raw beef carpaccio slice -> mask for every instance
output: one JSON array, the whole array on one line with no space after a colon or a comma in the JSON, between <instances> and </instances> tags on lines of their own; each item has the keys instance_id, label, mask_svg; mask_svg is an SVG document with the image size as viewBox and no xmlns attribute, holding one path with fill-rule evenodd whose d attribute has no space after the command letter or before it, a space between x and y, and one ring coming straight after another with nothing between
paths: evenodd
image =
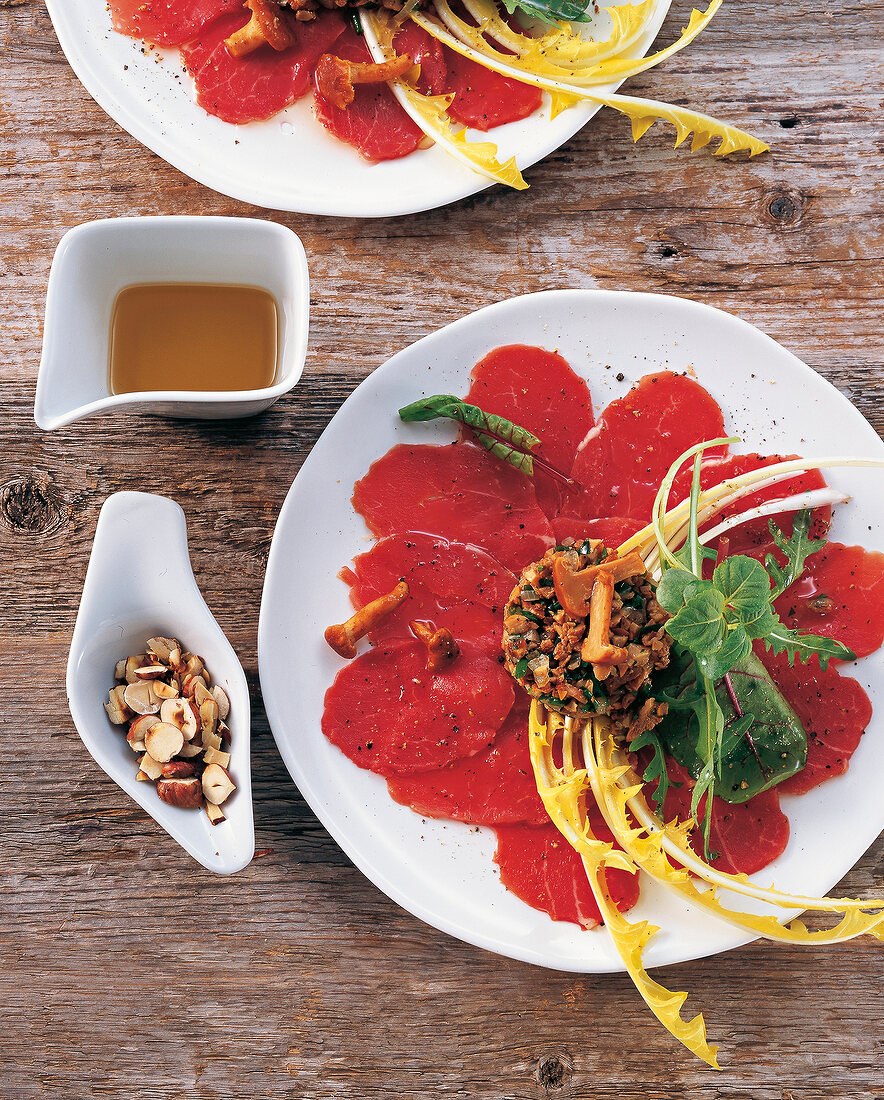
<instances>
[{"instance_id":1,"label":"raw beef carpaccio slice","mask_svg":"<svg viewBox=\"0 0 884 1100\"><path fill-rule=\"evenodd\" d=\"M204 28L201 34L182 49L182 57L194 80L197 101L203 109L227 122L240 124L269 118L294 102L306 92L318 58L332 47L346 27L343 17L336 11L323 11L316 20L296 23L298 44L280 52L266 45L243 57L235 58L229 54L223 41L248 21L249 13L241 11L222 17Z\"/></svg>"},{"instance_id":2,"label":"raw beef carpaccio slice","mask_svg":"<svg viewBox=\"0 0 884 1100\"><path fill-rule=\"evenodd\" d=\"M454 119L469 127L483 131L514 121L524 119L539 109L542 102L542 94L539 88L489 70L446 46L444 51L448 69L446 91L455 94L449 112Z\"/></svg>"},{"instance_id":3,"label":"raw beef carpaccio slice","mask_svg":"<svg viewBox=\"0 0 884 1100\"><path fill-rule=\"evenodd\" d=\"M495 858L503 885L528 905L548 914L553 920L571 922L590 929L601 923L601 916L580 858L552 823L540 826L516 825L496 827L497 847ZM637 903L639 892L638 875L615 868L606 872L608 889L619 910L625 912ZM612 840L612 836L594 806L589 814L593 831L599 839Z\"/></svg>"},{"instance_id":4,"label":"raw beef carpaccio slice","mask_svg":"<svg viewBox=\"0 0 884 1100\"><path fill-rule=\"evenodd\" d=\"M427 651L423 643L406 643L366 651L341 669L325 696L322 732L355 764L385 776L406 775L439 767L489 748L512 706L515 697L511 679L498 662L465 643L460 656L446 671L431 673L426 670Z\"/></svg>"},{"instance_id":5,"label":"raw beef carpaccio slice","mask_svg":"<svg viewBox=\"0 0 884 1100\"><path fill-rule=\"evenodd\" d=\"M567 537L579 542L586 538L601 540L607 548L613 549L618 547L644 525L632 518L612 516L604 519L592 520L583 519L569 515L562 515L551 521L557 543L562 543Z\"/></svg>"},{"instance_id":6,"label":"raw beef carpaccio slice","mask_svg":"<svg viewBox=\"0 0 884 1100\"><path fill-rule=\"evenodd\" d=\"M803 770L777 786L779 792L802 795L828 779L846 772L850 761L872 716L871 704L863 687L853 678L842 676L832 664L824 671L814 659L808 666L796 662L795 667L790 667L785 655L776 656L759 648L759 656L779 689L798 715L808 737L807 764Z\"/></svg>"},{"instance_id":7,"label":"raw beef carpaccio slice","mask_svg":"<svg viewBox=\"0 0 884 1100\"><path fill-rule=\"evenodd\" d=\"M489 413L501 416L529 430L541 440L534 452L565 475L570 474L578 447L594 423L591 395L585 381L577 375L560 355L542 348L528 345L510 345L492 350L473 368L471 385L465 400ZM539 503L551 520L560 512L564 495L562 485L535 464L533 479Z\"/></svg>"},{"instance_id":8,"label":"raw beef carpaccio slice","mask_svg":"<svg viewBox=\"0 0 884 1100\"><path fill-rule=\"evenodd\" d=\"M653 502L658 489L672 462L694 444L724 436L723 415L714 398L692 378L667 371L643 377L626 395L607 406L576 457L572 473L584 488L578 513L593 518L615 515L636 517L642 525L650 521Z\"/></svg>"},{"instance_id":9,"label":"raw beef carpaccio slice","mask_svg":"<svg viewBox=\"0 0 884 1100\"><path fill-rule=\"evenodd\" d=\"M385 617L369 636L374 645L405 639L414 640L408 624L415 619L433 621L438 628L448 627L458 642L469 641L486 650L489 656L497 656L501 650L503 610L516 579L513 573L477 547L416 532L384 537L369 551L355 558L352 569L345 570L343 576L351 586L351 599L357 608L388 592L402 579L409 584L409 597L396 611Z\"/></svg>"},{"instance_id":10,"label":"raw beef carpaccio slice","mask_svg":"<svg viewBox=\"0 0 884 1100\"><path fill-rule=\"evenodd\" d=\"M884 554L838 543L830 543L806 559L804 573L775 602L776 608L787 627L806 631L843 642L859 657L864 657L878 649L884 640Z\"/></svg>"},{"instance_id":11,"label":"raw beef carpaccio slice","mask_svg":"<svg viewBox=\"0 0 884 1100\"><path fill-rule=\"evenodd\" d=\"M777 789L770 789L741 804L729 804L716 796L713 801L710 841L710 865L722 872L752 874L764 868L783 852L788 842L790 832L788 819L781 811ZM667 768L671 783L664 804L664 819L669 822L676 818L681 822L691 817L691 795L694 784L688 771L670 757ZM702 832L699 825L692 834L691 845L701 858L705 858ZM699 802L698 817L702 822L706 795Z\"/></svg>"},{"instance_id":12,"label":"raw beef carpaccio slice","mask_svg":"<svg viewBox=\"0 0 884 1100\"><path fill-rule=\"evenodd\" d=\"M424 30L411 20L405 22L395 35L393 44L396 54L408 54L413 64L421 66L417 84L418 91L425 95L439 95L445 92L448 71L442 45Z\"/></svg>"},{"instance_id":13,"label":"raw beef carpaccio slice","mask_svg":"<svg viewBox=\"0 0 884 1100\"><path fill-rule=\"evenodd\" d=\"M193 39L204 26L225 13L242 11L242 0L109 0L108 4L114 29L123 34L163 46L179 46Z\"/></svg>"},{"instance_id":14,"label":"raw beef carpaccio slice","mask_svg":"<svg viewBox=\"0 0 884 1100\"><path fill-rule=\"evenodd\" d=\"M415 530L478 546L515 573L539 558L554 541L551 527L538 505L530 478L471 444L457 443L445 446L399 444L375 462L354 488L353 505L377 536Z\"/></svg>"},{"instance_id":15,"label":"raw beef carpaccio slice","mask_svg":"<svg viewBox=\"0 0 884 1100\"><path fill-rule=\"evenodd\" d=\"M321 93L314 79L314 105L316 117L324 127L337 137L357 149L364 158L374 162L402 157L417 149L424 137L423 132L402 108L387 83L354 85L354 100L345 108L336 107ZM349 25L334 46L333 54L345 60L370 64L374 58L363 39Z\"/></svg>"},{"instance_id":16,"label":"raw beef carpaccio slice","mask_svg":"<svg viewBox=\"0 0 884 1100\"><path fill-rule=\"evenodd\" d=\"M474 825L493 825L526 822L538 824L548 820L535 783L528 747L528 697L519 691L513 707L490 748L471 757L459 760L441 769L388 780L388 790L395 801L407 805L417 813L427 817L450 819Z\"/></svg>"}]
</instances>

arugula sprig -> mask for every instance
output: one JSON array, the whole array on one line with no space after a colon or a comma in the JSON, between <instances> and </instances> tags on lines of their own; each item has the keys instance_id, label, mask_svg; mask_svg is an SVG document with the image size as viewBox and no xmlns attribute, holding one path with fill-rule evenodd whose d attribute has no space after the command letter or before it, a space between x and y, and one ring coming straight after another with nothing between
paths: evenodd
<instances>
[{"instance_id":1,"label":"arugula sprig","mask_svg":"<svg viewBox=\"0 0 884 1100\"><path fill-rule=\"evenodd\" d=\"M402 422L419 422L445 418L465 424L478 444L494 456L529 476L534 474L535 465L569 487L578 487L578 482L550 464L534 452L541 440L529 430L501 416L489 413L450 394L438 394L417 401L398 410Z\"/></svg>"},{"instance_id":2,"label":"arugula sprig","mask_svg":"<svg viewBox=\"0 0 884 1100\"><path fill-rule=\"evenodd\" d=\"M855 654L843 643L784 626L772 603L802 574L808 557L825 545L824 540L810 538L811 512L805 509L795 516L792 534L787 538L772 519L768 523L776 548L786 560L782 564L770 553L763 564L747 556L737 554L719 561L709 579L703 577L703 564L718 556L699 541L700 470L703 452L725 441L716 439L692 449L686 457L694 456L688 535L684 546L675 554L666 544L662 519L671 486L684 457L672 467L660 490L655 506L662 575L657 591L658 602L672 617L665 626L672 640L689 655L694 664L695 688L677 698L666 698L671 706L692 709L698 724L696 751L698 773L692 794L691 813L697 821L700 801L707 795L702 829L708 858L712 803L716 780L721 780L726 718L716 694L716 685L751 655L753 641L759 639L776 654L785 653L791 665L797 659L806 663L815 655L823 669L830 659L855 660ZM751 716L741 714L738 726L730 725L727 736L747 735L752 725Z\"/></svg>"},{"instance_id":3,"label":"arugula sprig","mask_svg":"<svg viewBox=\"0 0 884 1100\"><path fill-rule=\"evenodd\" d=\"M507 12L511 15L520 10L530 17L537 18L550 24L563 20L574 22L587 22L593 18L593 10L585 0L582 4L579 0L503 0Z\"/></svg>"}]
</instances>

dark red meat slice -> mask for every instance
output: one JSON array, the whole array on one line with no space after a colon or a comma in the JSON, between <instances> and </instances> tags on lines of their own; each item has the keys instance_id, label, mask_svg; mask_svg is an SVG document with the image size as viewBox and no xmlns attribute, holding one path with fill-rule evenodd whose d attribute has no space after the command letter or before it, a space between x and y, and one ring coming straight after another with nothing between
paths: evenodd
<instances>
[{"instance_id":1,"label":"dark red meat slice","mask_svg":"<svg viewBox=\"0 0 884 1100\"><path fill-rule=\"evenodd\" d=\"M121 33L164 46L178 46L190 41L205 26L220 15L231 12L242 12L242 0L109 0L108 4L114 28Z\"/></svg>"},{"instance_id":2,"label":"dark red meat slice","mask_svg":"<svg viewBox=\"0 0 884 1100\"><path fill-rule=\"evenodd\" d=\"M426 95L438 95L445 92L448 70L441 44L415 23L407 20L396 34L393 44L397 54L407 54L414 64L420 65L420 75L417 82L417 90Z\"/></svg>"},{"instance_id":3,"label":"dark red meat slice","mask_svg":"<svg viewBox=\"0 0 884 1100\"><path fill-rule=\"evenodd\" d=\"M763 561L764 555L774 547L768 522L771 517L787 536L791 534L793 514L789 512L752 520L733 529L723 536L729 540L726 554L746 554ZM729 506L706 525L705 530L715 526L724 518L747 511L765 502L825 487L826 483L820 471L809 471L747 496ZM701 486L706 489L723 481L797 456L764 456L754 453L743 455L733 455L704 463L701 473ZM692 477L692 470L689 463L676 480L670 496L670 507L689 497ZM814 519L811 532L814 537L824 537L831 521L831 506L814 509Z\"/></svg>"},{"instance_id":4,"label":"dark red meat slice","mask_svg":"<svg viewBox=\"0 0 884 1100\"><path fill-rule=\"evenodd\" d=\"M716 796L713 801L712 820L710 835L710 852L718 855L709 861L714 868L723 872L752 874L766 867L784 851L789 839L789 821L781 811L777 789L771 789L741 804L731 805ZM664 816L667 823L677 818L681 822L690 817L691 794L694 784L689 772L670 757L667 770L673 785L669 788L664 805ZM700 827L694 830L691 843L698 855L704 859L704 847ZM706 799L705 794L699 805L699 816L702 821Z\"/></svg>"},{"instance_id":5,"label":"dark red meat slice","mask_svg":"<svg viewBox=\"0 0 884 1100\"><path fill-rule=\"evenodd\" d=\"M578 446L594 423L591 395L585 381L577 375L560 355L538 347L523 345L511 345L494 349L473 368L471 386L465 400L488 412L504 417L528 429L542 441L534 452L565 474L570 474ZM554 518L561 508L562 492L561 484L535 465L534 480L538 501L548 517Z\"/></svg>"},{"instance_id":6,"label":"dark red meat slice","mask_svg":"<svg viewBox=\"0 0 884 1100\"><path fill-rule=\"evenodd\" d=\"M844 773L872 715L872 707L866 692L856 680L841 675L833 665L823 671L815 660L809 665L790 667L784 655L776 656L759 648L759 656L780 690L796 712L808 735L808 757L805 769L777 786L779 791L791 794L802 794L830 778Z\"/></svg>"},{"instance_id":7,"label":"dark red meat slice","mask_svg":"<svg viewBox=\"0 0 884 1100\"><path fill-rule=\"evenodd\" d=\"M881 647L884 635L884 553L830 542L826 547L807 559L805 572L774 604L787 626L804 630L843 642L861 658Z\"/></svg>"},{"instance_id":8,"label":"dark red meat slice","mask_svg":"<svg viewBox=\"0 0 884 1100\"><path fill-rule=\"evenodd\" d=\"M426 672L426 647L415 642L367 651L341 669L325 696L322 726L324 734L356 764L385 776L404 775L439 767L488 748L512 706L515 697L512 682L499 663L464 644L461 655L446 671L433 674Z\"/></svg>"},{"instance_id":9,"label":"dark red meat slice","mask_svg":"<svg viewBox=\"0 0 884 1100\"><path fill-rule=\"evenodd\" d=\"M413 638L408 623L416 619L433 621L438 627L449 627L457 640L473 642L495 658L500 653L503 609L516 580L514 574L478 548L419 533L410 532L381 539L370 551L355 558L353 570L344 575L351 587L351 599L358 608L390 590L402 579L409 583L409 597L400 608L384 619L369 636L373 644Z\"/></svg>"},{"instance_id":10,"label":"dark red meat slice","mask_svg":"<svg viewBox=\"0 0 884 1100\"><path fill-rule=\"evenodd\" d=\"M223 41L248 21L249 13L240 11L220 18L203 30L200 36L182 49L182 58L194 79L197 101L204 110L230 123L244 123L269 118L294 102L306 92L318 58L331 47L344 30L344 18L335 11L323 11L316 20L296 23L299 44L283 51L276 51L267 45L244 57L232 58Z\"/></svg>"},{"instance_id":11,"label":"dark red meat slice","mask_svg":"<svg viewBox=\"0 0 884 1100\"><path fill-rule=\"evenodd\" d=\"M353 505L377 536L416 530L481 547L502 564L516 572L540 557L553 542L551 527L538 506L531 479L473 445L458 443L447 446L399 445L377 460L354 488Z\"/></svg>"},{"instance_id":12,"label":"dark red meat slice","mask_svg":"<svg viewBox=\"0 0 884 1100\"><path fill-rule=\"evenodd\" d=\"M444 52L448 68L447 91L455 93L449 112L453 118L467 126L486 132L497 126L528 117L540 108L542 97L540 89L494 72L446 47Z\"/></svg>"},{"instance_id":13,"label":"dark red meat slice","mask_svg":"<svg viewBox=\"0 0 884 1100\"><path fill-rule=\"evenodd\" d=\"M554 920L569 921L589 929L601 923L601 916L580 858L552 823L540 826L522 825L499 826L495 830L498 841L494 859L500 870L501 881L505 887L530 906L548 914ZM608 888L619 910L625 912L636 904L639 893L639 876L616 868L606 873ZM611 840L611 835L594 806L590 816L594 833L602 839Z\"/></svg>"},{"instance_id":14,"label":"dark red meat slice","mask_svg":"<svg viewBox=\"0 0 884 1100\"><path fill-rule=\"evenodd\" d=\"M337 137L357 149L366 160L375 161L400 158L414 151L423 140L424 134L403 109L387 84L361 84L355 86L355 99L345 108L334 107L321 93L314 83L314 97L315 113L322 125ZM334 54L346 60L357 62L372 62L373 58L363 38L349 25L334 46Z\"/></svg>"},{"instance_id":15,"label":"dark red meat slice","mask_svg":"<svg viewBox=\"0 0 884 1100\"><path fill-rule=\"evenodd\" d=\"M548 819L536 787L528 747L528 698L520 691L509 715L498 732L490 749L437 770L388 780L388 789L394 800L427 817L452 819L475 825L493 825L525 822L542 823Z\"/></svg>"},{"instance_id":16,"label":"dark red meat slice","mask_svg":"<svg viewBox=\"0 0 884 1100\"><path fill-rule=\"evenodd\" d=\"M579 540L586 538L602 540L606 547L617 548L645 524L633 518L613 516L602 519L584 519L568 515L561 515L551 521L557 544L568 538Z\"/></svg>"},{"instance_id":17,"label":"dark red meat slice","mask_svg":"<svg viewBox=\"0 0 884 1100\"><path fill-rule=\"evenodd\" d=\"M571 507L570 512L591 518L615 515L636 517L642 525L650 521L653 501L660 484L673 461L693 444L724 435L723 419L719 406L708 392L691 378L668 372L643 377L625 397L614 401L606 408L575 461L572 474L584 487L578 510Z\"/></svg>"}]
</instances>

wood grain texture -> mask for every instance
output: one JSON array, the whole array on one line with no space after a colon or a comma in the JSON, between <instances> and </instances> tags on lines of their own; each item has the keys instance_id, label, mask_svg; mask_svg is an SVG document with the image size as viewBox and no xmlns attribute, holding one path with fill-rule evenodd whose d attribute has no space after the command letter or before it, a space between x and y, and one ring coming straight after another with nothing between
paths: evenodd
<instances>
[{"instance_id":1,"label":"wood grain texture","mask_svg":"<svg viewBox=\"0 0 884 1100\"><path fill-rule=\"evenodd\" d=\"M256 655L257 610L274 520L293 476L343 397L389 354L467 311L517 293L572 285L676 293L738 313L771 334L845 392L881 433L884 429L881 298L884 245L881 108L884 7L879 0L777 5L761 0L727 4L697 45L629 86L637 93L694 105L742 125L770 141L775 153L746 164L674 152L662 126L633 146L624 120L607 112L527 175L532 188L522 196L496 189L435 213L377 222L274 215L304 238L313 279L313 324L306 373L298 389L258 419L224 425L108 416L44 436L31 420L46 280L54 246L66 228L93 217L153 213L261 214L188 181L120 130L87 96L67 66L39 0L0 0L2 195L0 267L4 412L0 478L0 547L4 568L0 795L3 886L0 991L5 1028L0 1054L0 1096L14 1100L96 1097L353 1100L442 1096L486 1100L558 1098L815 1100L882 1098L881 950L867 943L827 952L756 945L666 973L670 987L693 990L724 1056L720 1076L691 1061L648 1017L626 979L566 976L495 958L425 927L385 898L354 869L304 805L275 750L260 703ZM197 867L96 769L73 731L64 697L64 664L99 507L108 494L123 487L170 493L187 512L196 577L249 673L254 705L254 788L258 847L273 849L233 879L219 879ZM884 880L884 847L879 842L842 883L844 892L871 890ZM677 2L666 29L682 26L689 5Z\"/></svg>"}]
</instances>

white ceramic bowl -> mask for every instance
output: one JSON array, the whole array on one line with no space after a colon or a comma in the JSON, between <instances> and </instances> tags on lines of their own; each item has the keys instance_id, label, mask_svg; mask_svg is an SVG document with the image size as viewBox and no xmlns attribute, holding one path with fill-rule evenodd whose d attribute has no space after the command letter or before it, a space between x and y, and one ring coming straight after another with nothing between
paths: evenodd
<instances>
[{"instance_id":1,"label":"white ceramic bowl","mask_svg":"<svg viewBox=\"0 0 884 1100\"><path fill-rule=\"evenodd\" d=\"M113 409L170 416L215 419L249 416L264 410L296 385L304 367L309 329L309 279L302 241L289 228L261 220L217 217L171 216L99 220L82 224L67 232L59 243L52 264L48 286L42 358L37 383L34 416L38 427L49 431L91 415ZM277 301L279 318L277 371L274 385L260 389L229 392L162 391L112 395L109 384L109 346L112 307L118 291L127 285L158 282L211 283L255 286L268 290Z\"/></svg>"},{"instance_id":2,"label":"white ceramic bowl","mask_svg":"<svg viewBox=\"0 0 884 1100\"><path fill-rule=\"evenodd\" d=\"M73 722L91 755L110 777L203 866L218 873L231 873L248 865L255 851L250 769L250 708L247 681L235 653L201 596L190 567L184 511L167 497L135 492L120 492L108 498L100 513L67 665L67 693ZM148 638L156 636L174 637L203 658L213 679L228 694L231 760L229 770L238 789L223 806L226 820L213 827L202 810L177 808L161 802L152 783L136 781L137 758L125 739L125 726L112 726L102 706L114 682L114 666L119 659L143 652Z\"/></svg>"}]
</instances>

